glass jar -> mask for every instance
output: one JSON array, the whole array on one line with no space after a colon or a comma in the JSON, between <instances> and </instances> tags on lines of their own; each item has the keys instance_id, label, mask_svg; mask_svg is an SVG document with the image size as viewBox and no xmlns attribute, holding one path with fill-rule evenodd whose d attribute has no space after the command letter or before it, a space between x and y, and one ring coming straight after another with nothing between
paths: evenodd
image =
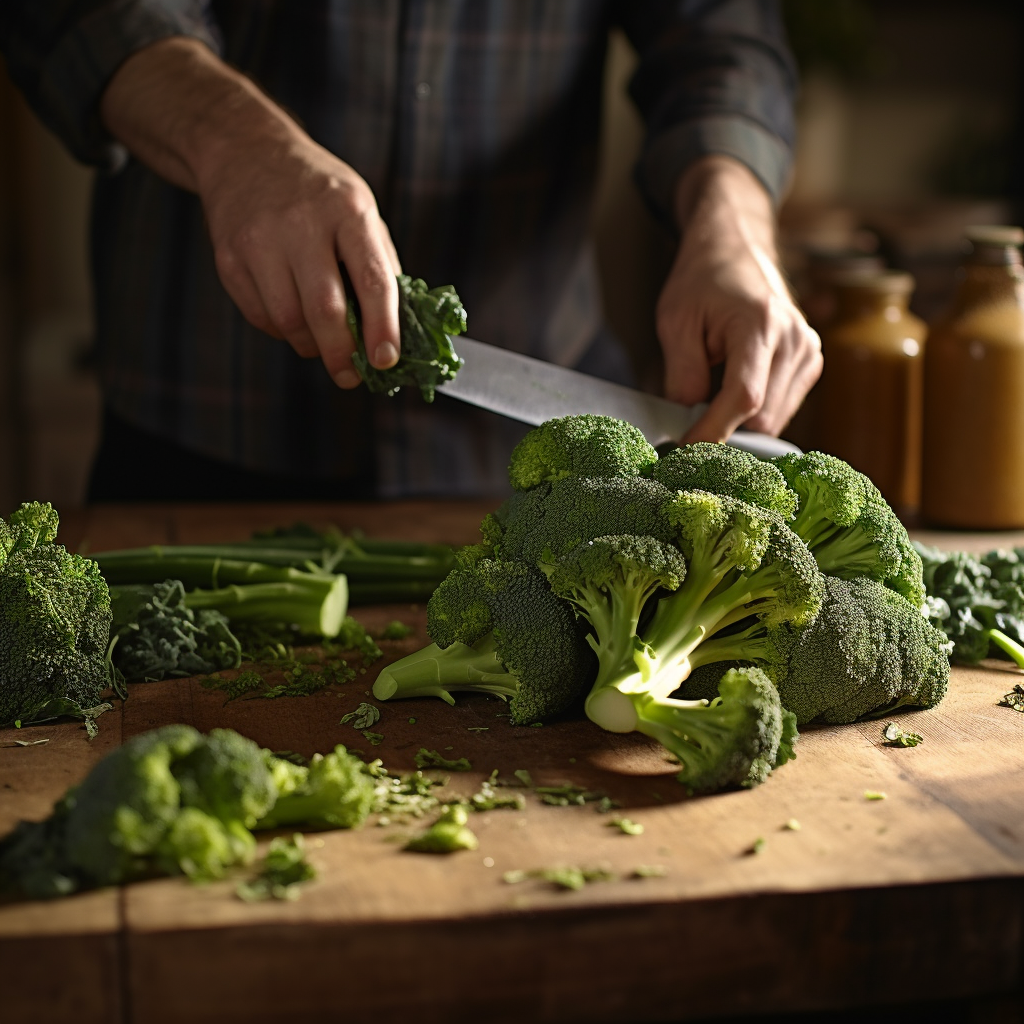
<instances>
[{"instance_id":1,"label":"glass jar","mask_svg":"<svg viewBox=\"0 0 1024 1024\"><path fill-rule=\"evenodd\" d=\"M961 271L952 304L930 328L925 366L924 436L922 509L925 520L936 525L981 529L1024 528L1024 272L1019 248L1024 241L1024 228L989 226L967 229L971 250Z\"/></svg>"},{"instance_id":2,"label":"glass jar","mask_svg":"<svg viewBox=\"0 0 1024 1024\"><path fill-rule=\"evenodd\" d=\"M818 387L820 449L843 459L872 479L900 517L910 519L916 514L920 501L920 478L923 358L926 324L907 309L915 280L907 273L885 270L852 272L833 276L837 309L831 324L822 332L823 372Z\"/></svg>"}]
</instances>

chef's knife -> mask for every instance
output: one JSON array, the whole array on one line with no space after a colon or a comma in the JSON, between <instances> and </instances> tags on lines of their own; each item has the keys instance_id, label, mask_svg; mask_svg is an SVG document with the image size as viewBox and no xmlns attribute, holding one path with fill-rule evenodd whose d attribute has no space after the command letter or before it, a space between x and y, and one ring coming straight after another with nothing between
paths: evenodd
<instances>
[{"instance_id":1,"label":"chef's knife","mask_svg":"<svg viewBox=\"0 0 1024 1024\"><path fill-rule=\"evenodd\" d=\"M686 406L612 382L460 336L454 343L465 363L455 377L437 388L440 393L532 425L538 425L551 418L584 413L607 415L630 422L654 445L678 440L706 409L705 405ZM762 459L800 450L788 442L760 433L737 430L728 441L731 445L749 451Z\"/></svg>"}]
</instances>

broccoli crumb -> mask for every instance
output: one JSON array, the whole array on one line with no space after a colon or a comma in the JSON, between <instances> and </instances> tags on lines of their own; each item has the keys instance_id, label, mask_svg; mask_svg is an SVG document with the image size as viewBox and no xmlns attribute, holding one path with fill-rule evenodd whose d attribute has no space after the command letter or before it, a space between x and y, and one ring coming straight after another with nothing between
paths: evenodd
<instances>
[{"instance_id":1,"label":"broccoli crumb","mask_svg":"<svg viewBox=\"0 0 1024 1024\"><path fill-rule=\"evenodd\" d=\"M472 766L469 760L464 757L453 759L446 758L436 750L430 750L421 747L414 758L417 767L422 769L437 768L453 771L472 771Z\"/></svg>"},{"instance_id":2,"label":"broccoli crumb","mask_svg":"<svg viewBox=\"0 0 1024 1024\"><path fill-rule=\"evenodd\" d=\"M644 826L640 823L634 822L628 818L623 817L610 820L605 824L610 827L617 827L623 834L632 836L641 835L645 831Z\"/></svg>"},{"instance_id":3,"label":"broccoli crumb","mask_svg":"<svg viewBox=\"0 0 1024 1024\"><path fill-rule=\"evenodd\" d=\"M887 794L881 791L865 790L863 795L865 800L872 801L878 801L887 799Z\"/></svg>"},{"instance_id":4,"label":"broccoli crumb","mask_svg":"<svg viewBox=\"0 0 1024 1024\"><path fill-rule=\"evenodd\" d=\"M800 831L802 827L801 823L796 818L790 818L783 826L784 829L790 831Z\"/></svg>"},{"instance_id":5,"label":"broccoli crumb","mask_svg":"<svg viewBox=\"0 0 1024 1024\"><path fill-rule=\"evenodd\" d=\"M764 837L757 837L749 847L743 852L749 856L754 856L759 855L764 851L766 844Z\"/></svg>"},{"instance_id":6,"label":"broccoli crumb","mask_svg":"<svg viewBox=\"0 0 1024 1024\"><path fill-rule=\"evenodd\" d=\"M373 705L362 701L354 712L350 712L342 717L339 724L351 724L353 728L360 731L369 729L380 720L380 710Z\"/></svg>"},{"instance_id":7,"label":"broccoli crumb","mask_svg":"<svg viewBox=\"0 0 1024 1024\"><path fill-rule=\"evenodd\" d=\"M503 881L507 884L518 884L529 879L536 879L547 882L558 888L577 891L592 883L612 880L616 877L609 869L602 867L559 866L559 867L525 870L519 869L507 871L503 874Z\"/></svg>"},{"instance_id":8,"label":"broccoli crumb","mask_svg":"<svg viewBox=\"0 0 1024 1024\"><path fill-rule=\"evenodd\" d=\"M894 747L914 747L923 742L923 736L913 732L905 731L895 722L889 722L883 728L882 733L884 745Z\"/></svg>"},{"instance_id":9,"label":"broccoli crumb","mask_svg":"<svg viewBox=\"0 0 1024 1024\"><path fill-rule=\"evenodd\" d=\"M667 869L662 865L638 865L633 870L629 877L635 879L639 879L663 877L667 876Z\"/></svg>"},{"instance_id":10,"label":"broccoli crumb","mask_svg":"<svg viewBox=\"0 0 1024 1024\"><path fill-rule=\"evenodd\" d=\"M391 620L379 634L379 639L390 640L402 640L414 632L414 628L398 620Z\"/></svg>"},{"instance_id":11,"label":"broccoli crumb","mask_svg":"<svg viewBox=\"0 0 1024 1024\"><path fill-rule=\"evenodd\" d=\"M1024 685L1017 683L1012 690L1005 694L999 704L1020 713L1024 713Z\"/></svg>"}]
</instances>

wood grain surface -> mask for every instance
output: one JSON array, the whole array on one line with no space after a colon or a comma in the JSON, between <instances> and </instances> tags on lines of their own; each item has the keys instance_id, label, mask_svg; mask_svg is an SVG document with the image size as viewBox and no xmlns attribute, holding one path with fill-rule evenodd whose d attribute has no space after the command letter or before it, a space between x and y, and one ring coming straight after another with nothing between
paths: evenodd
<instances>
[{"instance_id":1,"label":"wood grain surface","mask_svg":"<svg viewBox=\"0 0 1024 1024\"><path fill-rule=\"evenodd\" d=\"M190 679L136 685L128 701L103 717L93 742L75 722L0 732L0 835L21 819L40 819L65 789L122 740L166 722L232 727L272 749L314 753L343 742L403 773L422 745L472 762L472 772L447 774L446 793L469 796L495 768L503 778L527 768L538 785L570 782L606 794L622 806L610 815L585 807L551 807L527 790L525 811L487 811L471 818L480 848L443 858L405 852L401 842L425 823L407 822L309 836L319 877L297 902L248 904L233 896L237 877L201 887L167 878L50 902L0 905L0 977L4 1020L52 1022L264 1021L354 1019L440 1021L652 1021L849 1006L1020 991L1024 972L1024 717L997 704L1019 675L1002 663L954 670L949 694L938 708L899 716L926 741L910 750L885 747L879 722L804 730L794 760L757 789L689 799L678 785L662 748L640 735L611 735L573 717L538 728L511 727L499 701L465 694L453 709L434 699L383 703L377 748L339 719L364 699L380 664L348 684L302 699L232 701ZM469 543L486 503L402 503L358 506L108 507L64 519L62 540L85 551L147 543L241 539L257 528L302 520L384 535ZM535 880L509 885L503 872L568 864L606 867L616 878L571 893ZM371 631L398 617L417 630L402 642L381 642L389 661L425 643L423 607L394 606L355 610ZM978 550L1024 542L1020 535L955 535L957 546ZM620 814L644 825L643 835L627 836L607 822ZM660 865L664 877L630 878L639 865ZM47 746L15 747L14 739L45 737Z\"/></svg>"}]
</instances>

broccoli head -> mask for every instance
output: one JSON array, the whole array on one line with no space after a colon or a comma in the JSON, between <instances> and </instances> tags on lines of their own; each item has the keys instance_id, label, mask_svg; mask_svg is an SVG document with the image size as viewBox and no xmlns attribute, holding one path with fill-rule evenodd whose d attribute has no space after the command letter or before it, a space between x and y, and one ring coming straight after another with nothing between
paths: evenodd
<instances>
[{"instance_id":1,"label":"broccoli head","mask_svg":"<svg viewBox=\"0 0 1024 1024\"><path fill-rule=\"evenodd\" d=\"M95 563L52 542L56 534L56 514L49 505L26 504L10 516L0 532L0 725L43 720L66 714L76 715L98 704L102 693L113 680L107 654L111 617L109 591Z\"/></svg>"},{"instance_id":2,"label":"broccoli head","mask_svg":"<svg viewBox=\"0 0 1024 1024\"><path fill-rule=\"evenodd\" d=\"M522 562L481 559L470 569L454 569L429 600L427 630L434 643L382 669L372 691L381 701L395 697L436 696L454 704L451 691L467 690L495 694L508 700L511 719L516 724L533 722L565 710L580 697L592 678L593 659L585 639L585 625L577 621L570 606L553 594L542 572Z\"/></svg>"},{"instance_id":3,"label":"broccoli head","mask_svg":"<svg viewBox=\"0 0 1024 1024\"><path fill-rule=\"evenodd\" d=\"M796 511L797 497L778 467L747 452L727 444L696 443L682 446L667 453L647 469L647 474L671 490L702 490L735 498L776 512L785 519L791 519Z\"/></svg>"},{"instance_id":4,"label":"broccoli head","mask_svg":"<svg viewBox=\"0 0 1024 1024\"><path fill-rule=\"evenodd\" d=\"M657 461L657 451L637 428L627 422L606 416L583 414L552 419L530 431L512 451L509 468L509 479L513 489L521 491L571 476L588 477L637 476Z\"/></svg>"},{"instance_id":5,"label":"broccoli head","mask_svg":"<svg viewBox=\"0 0 1024 1024\"><path fill-rule=\"evenodd\" d=\"M776 674L776 682L783 704L794 713L800 725L810 722L845 723L870 715L886 714L901 706L932 707L943 698L948 684L950 644L943 633L932 625L916 607L897 593L866 577L848 581L837 577L826 577L826 596L818 618L805 628L793 631L784 670Z\"/></svg>"}]
</instances>

